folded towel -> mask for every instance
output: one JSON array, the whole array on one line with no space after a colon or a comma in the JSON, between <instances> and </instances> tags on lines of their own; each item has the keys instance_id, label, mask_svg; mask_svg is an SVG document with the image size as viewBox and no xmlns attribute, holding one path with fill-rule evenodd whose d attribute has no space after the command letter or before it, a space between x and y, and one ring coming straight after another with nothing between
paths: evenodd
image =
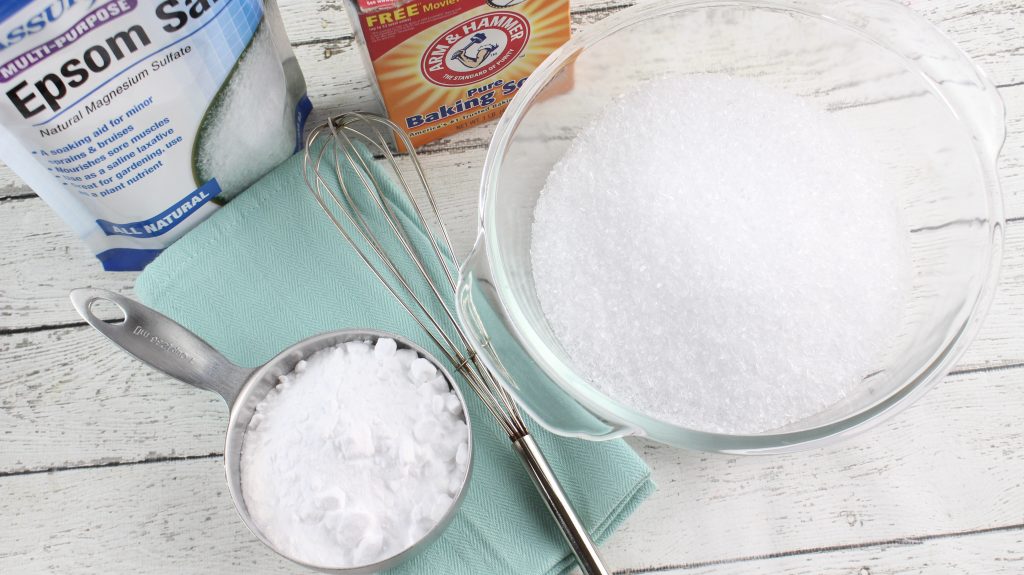
<instances>
[{"instance_id":1,"label":"folded towel","mask_svg":"<svg viewBox=\"0 0 1024 575\"><path fill-rule=\"evenodd\" d=\"M421 345L443 362L443 355L359 259L323 213L304 185L301 153L285 162L164 252L140 275L134 288L142 301L189 328L240 366L257 366L294 342L319 333L344 328L369 328L399 334ZM390 572L401 574L556 574L570 571L575 562L508 440L467 385L462 385L474 431L474 472L462 507L443 535L424 552ZM649 469L629 447L620 440L598 443L555 437L528 420L532 431L584 523L600 543L654 490ZM345 174L345 181L358 186L353 174Z\"/></svg>"}]
</instances>

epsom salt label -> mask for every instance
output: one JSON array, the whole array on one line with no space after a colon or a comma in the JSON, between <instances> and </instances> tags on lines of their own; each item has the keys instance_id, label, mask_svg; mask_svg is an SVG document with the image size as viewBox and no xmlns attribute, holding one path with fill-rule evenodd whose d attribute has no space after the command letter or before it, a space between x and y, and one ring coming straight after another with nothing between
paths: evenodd
<instances>
[{"instance_id":1,"label":"epsom salt label","mask_svg":"<svg viewBox=\"0 0 1024 575\"><path fill-rule=\"evenodd\" d=\"M108 270L140 270L164 248L292 153L300 146L302 125L311 107L274 3L257 0L210 0L143 2L136 0L14 0L0 6L0 156L77 231Z\"/></svg>"},{"instance_id":2,"label":"epsom salt label","mask_svg":"<svg viewBox=\"0 0 1024 575\"><path fill-rule=\"evenodd\" d=\"M414 144L418 145L450 135L458 130L497 118L531 72L553 51L569 39L569 0L508 0L488 2L484 0L348 0L349 14L372 71L375 87L391 120L405 129Z\"/></svg>"}]
</instances>

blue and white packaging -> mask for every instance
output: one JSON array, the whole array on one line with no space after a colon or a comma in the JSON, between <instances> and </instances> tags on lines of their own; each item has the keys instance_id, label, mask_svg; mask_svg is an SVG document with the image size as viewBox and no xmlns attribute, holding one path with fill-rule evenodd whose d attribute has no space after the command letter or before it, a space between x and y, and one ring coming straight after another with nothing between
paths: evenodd
<instances>
[{"instance_id":1,"label":"blue and white packaging","mask_svg":"<svg viewBox=\"0 0 1024 575\"><path fill-rule=\"evenodd\" d=\"M301 147L303 124L311 108L304 83L273 0L6 0L0 8L0 157L44 199L92 249L107 271L138 270L204 218Z\"/></svg>"}]
</instances>

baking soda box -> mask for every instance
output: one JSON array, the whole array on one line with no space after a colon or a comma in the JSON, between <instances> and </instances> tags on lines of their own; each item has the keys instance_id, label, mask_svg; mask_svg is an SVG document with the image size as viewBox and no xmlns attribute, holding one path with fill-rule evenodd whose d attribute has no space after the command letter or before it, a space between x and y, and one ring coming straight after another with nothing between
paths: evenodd
<instances>
[{"instance_id":1,"label":"baking soda box","mask_svg":"<svg viewBox=\"0 0 1024 575\"><path fill-rule=\"evenodd\" d=\"M373 78L373 84L391 120L404 128L415 146L450 135L456 131L497 118L533 70L552 52L569 39L569 0L347 0L349 15Z\"/></svg>"}]
</instances>

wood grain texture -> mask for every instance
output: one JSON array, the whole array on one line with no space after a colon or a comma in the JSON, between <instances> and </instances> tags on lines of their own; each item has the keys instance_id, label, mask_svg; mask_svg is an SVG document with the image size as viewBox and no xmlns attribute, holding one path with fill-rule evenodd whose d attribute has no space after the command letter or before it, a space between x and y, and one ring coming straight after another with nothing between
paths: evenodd
<instances>
[{"instance_id":1,"label":"wood grain texture","mask_svg":"<svg viewBox=\"0 0 1024 575\"><path fill-rule=\"evenodd\" d=\"M0 450L0 474L96 464L113 461L128 462L156 458L208 454L219 449L222 408L214 398L159 375L123 353L87 326L0 335L0 357L6 358L3 379L9 383L0 386L0 428L3 432L4 449ZM986 324L958 366L960 371L1021 365L1018 377L1024 377L1024 251L1024 222L1013 222L1007 227L1007 249L1002 280ZM452 214L454 240L463 248L469 245L475 211L470 207L443 198L441 208ZM127 286L115 284L108 287L128 292ZM64 296L60 305L71 307ZM124 276L106 274L98 278Z\"/></svg>"},{"instance_id":2,"label":"wood grain texture","mask_svg":"<svg viewBox=\"0 0 1024 575\"><path fill-rule=\"evenodd\" d=\"M999 164L1009 222L1003 278L984 328L953 374L905 412L863 435L827 448L784 456L741 458L676 450L640 440L629 440L651 465L660 489L607 544L605 552L611 566L623 573L794 575L1013 574L1024 573L1024 381L1024 1L903 0L949 35L999 83L1008 110L1008 139ZM226 492L220 459L227 409L216 397L154 373L83 326L66 299L69 288L91 285L130 294L136 274L106 274L59 220L7 167L0 169L0 421L0 573L300 573L254 540L237 519ZM375 105L340 0L280 0L283 17L318 110L316 116ZM493 124L469 130L427 147L423 161L435 184L458 251L465 253L475 236L477 181ZM574 0L574 27L582 28L631 2Z\"/></svg>"},{"instance_id":3,"label":"wood grain texture","mask_svg":"<svg viewBox=\"0 0 1024 575\"><path fill-rule=\"evenodd\" d=\"M305 75L309 94L316 107L311 120L323 119L324 114L353 109L371 109L376 107L368 79L358 56L353 50L352 31L341 0L326 0L312 3L307 0L281 0L279 4L289 37ZM1021 22L1024 12L1017 0L988 0L980 2L965 2L957 0L903 0L906 4L945 32L987 71L996 85L1007 86L1024 83L1024 27ZM601 0L574 0L572 4L574 28L578 30L634 2ZM8 168L0 163L0 198L32 196L31 190ZM440 150L467 145L485 145L489 131L485 126L433 144L429 148Z\"/></svg>"},{"instance_id":4,"label":"wood grain texture","mask_svg":"<svg viewBox=\"0 0 1024 575\"><path fill-rule=\"evenodd\" d=\"M0 264L5 272L0 277L0 332L42 326L58 326L79 323L80 319L67 302L67 292L76 287L90 286L116 290L128 289L134 282L135 273L104 273L89 252L42 201L35 197L0 201L0 245L7 247L0 255ZM462 142L447 149L429 151L422 156L426 172L442 201L443 214L454 232L456 248L464 253L471 246L475 233L479 179L486 150L483 144L494 127L489 125L471 129L461 134ZM1002 90L1008 109L1008 135L1000 161L1000 174L1004 195L1006 216L1011 219L1024 219L1024 85Z\"/></svg>"},{"instance_id":5,"label":"wood grain texture","mask_svg":"<svg viewBox=\"0 0 1024 575\"><path fill-rule=\"evenodd\" d=\"M134 282L134 274L107 274L60 220L6 167L0 166L0 244L8 248L0 254L0 264L6 272L0 278L0 331L29 329L40 325L56 326L79 322L64 297L69 289L83 285L121 290ZM910 3L912 7L934 21L983 64L997 83L1012 86L1000 90L1007 104L1008 138L999 164L1008 218L1024 218L1024 83L1013 86L1021 58L1012 57L1024 43L1024 26L1011 25L1021 18L1020 7L1010 2L986 2L968 7L963 3L936 0ZM311 18L309 4L294 0L280 3L300 62L304 69L311 98L318 108L310 122L315 122L328 113L377 107L361 63L353 48L347 21L339 3L325 2L313 7ZM471 129L427 147L425 154L429 177L460 214L474 211L478 182L486 145L493 128L492 124ZM574 21L579 28L602 18L621 3L587 1L574 3ZM451 215L454 227L470 231L458 217ZM447 153L459 152L452 162L445 158ZM325 36L322 31L340 30L339 34Z\"/></svg>"},{"instance_id":6,"label":"wood grain texture","mask_svg":"<svg viewBox=\"0 0 1024 575\"><path fill-rule=\"evenodd\" d=\"M1024 523L1024 508L1012 503L1024 494L1019 472L1011 471L1013 478L997 479L1002 472L1024 464L1024 451L1019 450L1021 432L1011 420L994 414L995 403L1004 402L1016 414L1023 408L1019 369L949 377L917 404L874 430L829 448L779 457L741 458L681 452L652 444L638 445L644 460L655 461L655 478L661 489L628 523L619 536L631 542L630 552L654 565L703 562L702 555L719 553L710 549L723 545L732 557L751 557L782 549L808 548L815 539L833 546L938 533L948 533ZM651 534L651 525L672 525L671 533ZM975 439L988 435L989 442L974 443Z\"/></svg>"},{"instance_id":7,"label":"wood grain texture","mask_svg":"<svg viewBox=\"0 0 1024 575\"><path fill-rule=\"evenodd\" d=\"M1024 386L1020 386L1020 369L953 376L900 416L867 433L828 448L778 457L734 457L677 450L636 440L630 440L653 469L659 489L605 546L609 564L619 568L702 564L801 549L869 544L875 542L996 528L1024 523L1024 461L1024 430L1019 429L1019 415L1024 409ZM91 573L115 561L121 570L139 573L166 573L169 565L186 573L220 573L258 567L260 573L298 572L255 543L238 521L226 493L219 456L0 477L0 573ZM214 447L213 429L224 423L224 415L196 396L192 407L210 421L199 426L183 409L159 423L183 445L189 445L174 428L211 433L191 440ZM725 565L705 573L737 572L736 566ZM813 566L826 565L826 559L815 556ZM145 398L125 397L140 407ZM133 391L113 388L111 394Z\"/></svg>"},{"instance_id":8,"label":"wood grain texture","mask_svg":"<svg viewBox=\"0 0 1024 575\"><path fill-rule=\"evenodd\" d=\"M624 570L622 574L707 575L741 574L748 575L894 575L898 574L951 575L982 573L986 575L1018 575L1024 566L1024 537L1021 527L1001 531L978 534L901 539L861 547L840 549L831 548L795 551L780 557L756 558L745 558L709 565L661 566L651 569L640 568Z\"/></svg>"}]
</instances>

